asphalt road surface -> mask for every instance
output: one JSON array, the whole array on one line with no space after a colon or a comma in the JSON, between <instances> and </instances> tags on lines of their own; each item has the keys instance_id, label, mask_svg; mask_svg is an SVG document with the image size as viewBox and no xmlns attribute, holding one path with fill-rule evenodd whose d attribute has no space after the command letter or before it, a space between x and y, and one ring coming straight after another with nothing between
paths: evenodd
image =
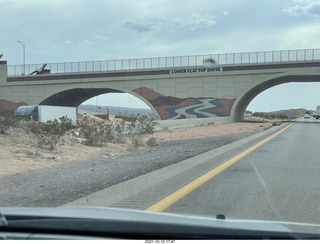
<instances>
[{"instance_id":1,"label":"asphalt road surface","mask_svg":"<svg viewBox=\"0 0 320 244\"><path fill-rule=\"evenodd\" d=\"M284 221L310 223L320 223L320 121L311 118L301 120L250 153L175 203L167 208L163 212L196 214L195 215L215 216L222 213L226 218L241 219Z\"/></svg>"},{"instance_id":2,"label":"asphalt road surface","mask_svg":"<svg viewBox=\"0 0 320 244\"><path fill-rule=\"evenodd\" d=\"M203 138L197 139L161 142L159 145L124 155L109 157L94 158L87 160L71 162L50 167L5 177L0 177L0 206L21 207L57 207L99 191L140 176L176 164L181 161L220 147L224 145L247 137L257 132L251 132L232 135L227 135L208 138ZM110 195L105 198L110 198Z\"/></svg>"}]
</instances>

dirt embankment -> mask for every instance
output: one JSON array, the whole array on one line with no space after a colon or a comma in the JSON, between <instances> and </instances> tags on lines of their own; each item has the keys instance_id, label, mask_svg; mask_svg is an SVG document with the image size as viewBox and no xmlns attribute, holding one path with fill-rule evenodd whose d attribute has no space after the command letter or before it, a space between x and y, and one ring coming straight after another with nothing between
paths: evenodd
<instances>
[{"instance_id":1,"label":"dirt embankment","mask_svg":"<svg viewBox=\"0 0 320 244\"><path fill-rule=\"evenodd\" d=\"M39 148L35 139L31 133L27 133L25 129L19 128L10 128L6 134L0 134L0 177L6 176L42 168L51 167L58 164L98 157L106 157L129 153L128 146L124 144L119 144L109 143L103 147L93 147L84 145L83 140L72 133L65 136L60 144L52 151ZM167 129L155 132L154 134L145 138L155 137L157 141L178 140L182 140L196 138L211 137L220 135L235 134L239 133L264 130L272 126L271 122L247 122L243 123L235 123L219 124L173 129Z\"/></svg>"}]
</instances>

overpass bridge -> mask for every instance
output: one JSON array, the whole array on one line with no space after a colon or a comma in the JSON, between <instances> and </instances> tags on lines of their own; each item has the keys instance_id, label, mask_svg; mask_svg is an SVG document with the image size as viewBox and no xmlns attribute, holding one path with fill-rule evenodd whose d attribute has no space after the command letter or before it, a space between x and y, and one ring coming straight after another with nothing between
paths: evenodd
<instances>
[{"instance_id":1,"label":"overpass bridge","mask_svg":"<svg viewBox=\"0 0 320 244\"><path fill-rule=\"evenodd\" d=\"M117 60L59 63L33 65L7 65L7 61L0 61L0 106L13 109L23 104L36 105L34 104L46 105L71 106L76 107L88 99L101 94L114 92L129 93L145 102L161 120L176 120L196 118L209 118L213 121L221 121L226 122L243 120L245 111L249 103L260 93L267 89L280 84L291 82L320 82L320 49L304 49L302 50L291 50L256 52L167 57ZM216 66L205 66L206 60L216 60Z\"/></svg>"}]
</instances>

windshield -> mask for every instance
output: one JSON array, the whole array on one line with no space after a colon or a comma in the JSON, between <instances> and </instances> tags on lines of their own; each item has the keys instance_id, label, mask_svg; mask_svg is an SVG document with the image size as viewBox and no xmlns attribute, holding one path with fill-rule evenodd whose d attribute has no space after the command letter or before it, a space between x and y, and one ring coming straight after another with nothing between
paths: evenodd
<instances>
[{"instance_id":1,"label":"windshield","mask_svg":"<svg viewBox=\"0 0 320 244\"><path fill-rule=\"evenodd\" d=\"M18 107L14 113L14 115L18 117L18 116L22 116L21 117L30 115L36 112L37 108L36 106L22 106Z\"/></svg>"},{"instance_id":2,"label":"windshield","mask_svg":"<svg viewBox=\"0 0 320 244\"><path fill-rule=\"evenodd\" d=\"M320 224L319 195L320 102L318 92L320 88L320 50L317 45L320 36L320 1L310 0L254 1L250 0L228 1L203 0L197 1L156 1L142 0L100 1L57 0L37 1L1 0L1 22L0 57L0 207L100 207L139 210L143 211L240 220Z\"/></svg>"}]
</instances>

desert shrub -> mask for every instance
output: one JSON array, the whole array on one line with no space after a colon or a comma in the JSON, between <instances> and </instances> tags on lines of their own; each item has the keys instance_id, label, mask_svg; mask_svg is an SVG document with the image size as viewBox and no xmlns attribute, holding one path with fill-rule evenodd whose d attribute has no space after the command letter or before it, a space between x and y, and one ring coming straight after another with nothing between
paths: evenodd
<instances>
[{"instance_id":1,"label":"desert shrub","mask_svg":"<svg viewBox=\"0 0 320 244\"><path fill-rule=\"evenodd\" d=\"M85 123L85 121L81 124L80 129L81 133L84 137L86 140L86 144L92 146L102 146L108 141L112 140L113 138L112 129L112 125L104 122L97 122Z\"/></svg>"},{"instance_id":2,"label":"desert shrub","mask_svg":"<svg viewBox=\"0 0 320 244\"><path fill-rule=\"evenodd\" d=\"M261 118L264 118L266 113L260 112L256 112L252 114L253 116Z\"/></svg>"},{"instance_id":3,"label":"desert shrub","mask_svg":"<svg viewBox=\"0 0 320 244\"><path fill-rule=\"evenodd\" d=\"M114 133L114 138L113 138L116 143L125 143L126 139L127 129L127 122L123 120L120 122L116 122L112 124L112 129Z\"/></svg>"},{"instance_id":4,"label":"desert shrub","mask_svg":"<svg viewBox=\"0 0 320 244\"><path fill-rule=\"evenodd\" d=\"M123 140L127 137L131 142L133 148L138 148L138 147L143 145L142 140L143 142L142 137L145 135L153 134L155 127L159 124L155 117L151 116L142 115L138 114L139 115L132 115L130 116L131 120L125 120L127 121L121 120L123 121L114 126L117 136L117 138L121 138Z\"/></svg>"},{"instance_id":5,"label":"desert shrub","mask_svg":"<svg viewBox=\"0 0 320 244\"><path fill-rule=\"evenodd\" d=\"M284 114L279 114L278 113L277 118L284 120L284 119L288 119L288 116Z\"/></svg>"},{"instance_id":6,"label":"desert shrub","mask_svg":"<svg viewBox=\"0 0 320 244\"><path fill-rule=\"evenodd\" d=\"M0 134L5 134L7 130L11 127L15 127L20 120L21 119L16 118L13 116L13 112L5 109L4 108L0 108Z\"/></svg>"},{"instance_id":7,"label":"desert shrub","mask_svg":"<svg viewBox=\"0 0 320 244\"><path fill-rule=\"evenodd\" d=\"M134 115L126 116L122 115L121 117L131 119L123 119L119 121L111 123L101 122L94 122L86 123L85 119L81 125L81 134L86 140L87 145L96 146L103 146L106 142L110 141L118 143L125 143L130 144L130 148L136 149L144 144L142 138L144 135L153 133L156 125L159 123L152 117L138 115L132 116Z\"/></svg>"},{"instance_id":8,"label":"desert shrub","mask_svg":"<svg viewBox=\"0 0 320 244\"><path fill-rule=\"evenodd\" d=\"M129 119L123 120L114 127L117 133L128 135L128 136L133 135L142 135L151 134L154 132L155 128L159 124L155 117L153 116L149 116L143 115L137 114L139 115L133 115L127 116L132 119Z\"/></svg>"},{"instance_id":9,"label":"desert shrub","mask_svg":"<svg viewBox=\"0 0 320 244\"><path fill-rule=\"evenodd\" d=\"M288 119L288 116L284 114L270 114L262 112L256 112L252 114L253 116L267 119L278 119L276 118L280 119L285 120L283 119Z\"/></svg>"},{"instance_id":10,"label":"desert shrub","mask_svg":"<svg viewBox=\"0 0 320 244\"><path fill-rule=\"evenodd\" d=\"M153 147L157 145L157 139L153 137L149 138L146 142L146 143L149 147Z\"/></svg>"},{"instance_id":11,"label":"desert shrub","mask_svg":"<svg viewBox=\"0 0 320 244\"><path fill-rule=\"evenodd\" d=\"M66 132L71 130L75 128L76 127L73 123L72 119L71 119L66 116L64 116L59 118L60 122L60 129L62 132Z\"/></svg>"},{"instance_id":12,"label":"desert shrub","mask_svg":"<svg viewBox=\"0 0 320 244\"><path fill-rule=\"evenodd\" d=\"M52 121L50 120L45 123L43 122L32 122L30 128L31 132L35 135L38 142L38 146L48 148L49 150L53 150L60 141L63 135L68 131L76 127L72 124L72 120L64 116L58 119L60 120L59 122L56 118Z\"/></svg>"},{"instance_id":13,"label":"desert shrub","mask_svg":"<svg viewBox=\"0 0 320 244\"><path fill-rule=\"evenodd\" d=\"M134 151L136 150L140 147L145 145L142 137L137 135L135 136L128 137L126 138L127 146L128 151Z\"/></svg>"},{"instance_id":14,"label":"desert shrub","mask_svg":"<svg viewBox=\"0 0 320 244\"><path fill-rule=\"evenodd\" d=\"M139 115L138 114L137 119L135 122L135 126L134 131L139 135L153 134L154 131L156 126L159 125L159 124L155 118L156 117L143 115L144 116Z\"/></svg>"}]
</instances>

